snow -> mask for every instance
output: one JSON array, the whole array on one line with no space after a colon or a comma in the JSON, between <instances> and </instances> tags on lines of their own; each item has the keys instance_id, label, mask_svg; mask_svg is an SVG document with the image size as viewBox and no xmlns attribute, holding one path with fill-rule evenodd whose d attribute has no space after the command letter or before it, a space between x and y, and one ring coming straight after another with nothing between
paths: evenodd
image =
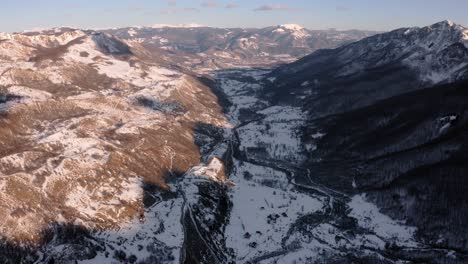
<instances>
[{"instance_id":1,"label":"snow","mask_svg":"<svg viewBox=\"0 0 468 264\"><path fill-rule=\"evenodd\" d=\"M349 215L357 219L360 226L370 230L374 231L376 235L388 241L394 241L401 245L408 246L418 246L414 239L414 235L416 231L416 227L406 226L404 223L394 220L380 212L377 206L367 201L365 194L363 194L353 196L351 200L348 204L351 210Z\"/></svg>"},{"instance_id":2,"label":"snow","mask_svg":"<svg viewBox=\"0 0 468 264\"><path fill-rule=\"evenodd\" d=\"M261 121L250 123L238 129L240 141L240 149L244 150L261 147L267 149L267 154L272 158L280 160L285 159L299 159L303 158L295 154L302 148L300 140L296 132L296 128L300 126L305 119L305 114L300 108L281 106L276 106L261 110L258 114L262 114L267 117ZM252 84L227 78L223 78L223 73L219 73L218 77L221 83L221 87L233 103L233 105L230 110L231 123L236 124L240 123L237 119L241 109L246 109L253 108L257 105L266 103L256 97L255 91L259 91L262 87L257 84ZM244 74L256 80L262 80L270 71L256 71L254 70L238 74ZM227 71L225 73L234 73L238 73L234 71ZM275 124L268 127L266 124Z\"/></svg>"},{"instance_id":3,"label":"snow","mask_svg":"<svg viewBox=\"0 0 468 264\"><path fill-rule=\"evenodd\" d=\"M272 32L281 33L287 32L282 28L280 27L276 29Z\"/></svg>"},{"instance_id":4,"label":"snow","mask_svg":"<svg viewBox=\"0 0 468 264\"><path fill-rule=\"evenodd\" d=\"M439 119L441 122L452 121L456 121L458 119L457 115L448 115L450 116L443 117Z\"/></svg>"},{"instance_id":5,"label":"snow","mask_svg":"<svg viewBox=\"0 0 468 264\"><path fill-rule=\"evenodd\" d=\"M419 28L411 28L407 29L404 33L404 35L408 35L413 32L417 30Z\"/></svg>"},{"instance_id":6,"label":"snow","mask_svg":"<svg viewBox=\"0 0 468 264\"><path fill-rule=\"evenodd\" d=\"M102 230L104 224L107 229L98 234L93 234L96 238L105 240L106 245L143 257L153 254L146 249L163 243L178 261L184 237L180 221L183 199L177 198L161 202L146 210L146 224L141 224L131 210L143 196L142 179L136 175L123 175L105 169L111 155L120 155L121 141L109 140L104 134L115 127L115 133L139 133L141 128L156 129L169 121L162 113L149 110L134 104L133 99L140 95L147 95L158 100L165 100L175 89L180 89L183 95L193 96L200 91L186 75L157 65L141 61L134 57L134 64L101 52L91 36L76 32L45 37L30 37L22 35L1 35L10 39L0 42L0 73L0 85L5 86L9 93L23 97L11 108L10 102L1 106L10 111L29 109L36 115L55 110L55 106L63 103L67 110L80 109L83 113L76 113L76 117L61 118L39 122L24 129L24 133L40 152L24 151L0 157L0 165L20 171L10 176L0 175L0 190L14 180L38 192L38 203L53 201L47 195L51 189L58 186L63 190L59 201L54 200L51 206L35 208L36 202L30 202L32 212L14 222L25 226L21 230L33 236L49 224L40 213L47 216L47 221L67 224L78 224L88 228ZM94 67L98 73L113 78L118 87L94 91L87 90L68 80L67 73L75 67ZM27 62L34 49L21 43L45 46L53 46L65 44L77 37L83 40L70 46L57 63L44 62L39 69L34 62ZM15 70L27 70L34 73L33 78L59 84L69 84L78 94L52 94L45 90L19 85L21 79L8 72L11 68ZM88 263L110 262L103 252L98 252L99 256ZM204 123L214 119L209 111L201 115ZM208 167L207 171L216 170L220 165L214 160ZM13 226L0 234L12 237L9 232L16 232ZM11 198L8 190L0 195L3 201ZM60 253L68 248L59 246L49 251ZM33 172L30 165L36 162L41 163ZM58 207L72 214L60 214ZM145 247L142 251L136 247L140 242ZM123 122L122 126L114 126L119 119Z\"/></svg>"},{"instance_id":7,"label":"snow","mask_svg":"<svg viewBox=\"0 0 468 264\"><path fill-rule=\"evenodd\" d=\"M74 188L72 192L67 195L67 200L65 201L65 205L72 208L76 208L79 213L84 216L96 218L104 212L113 211L120 206L137 201L138 199L142 199L142 191L140 179L133 177L127 179L125 182L121 183L117 190L116 189L111 182L100 184L102 185L90 192L85 188L78 185ZM114 198L102 204L99 199L95 199L102 193L108 193L117 194ZM117 218L119 215L121 210L117 210Z\"/></svg>"},{"instance_id":8,"label":"snow","mask_svg":"<svg viewBox=\"0 0 468 264\"><path fill-rule=\"evenodd\" d=\"M326 134L324 133L318 132L316 133L311 135L311 138L314 139L319 139L325 136Z\"/></svg>"},{"instance_id":9,"label":"snow","mask_svg":"<svg viewBox=\"0 0 468 264\"><path fill-rule=\"evenodd\" d=\"M13 68L17 70L35 70L34 64L29 62L4 62L0 63L0 70L3 74L0 75L0 85L5 86L17 86L19 82L12 75L10 71ZM0 48L0 53L3 49ZM22 89L20 88L14 88L17 89ZM1 42L0 45L2 44Z\"/></svg>"},{"instance_id":10,"label":"snow","mask_svg":"<svg viewBox=\"0 0 468 264\"><path fill-rule=\"evenodd\" d=\"M464 68L468 65L468 63L460 63L459 65L448 69L439 71L435 70L430 71L429 69L424 75L424 71L421 78L424 80L428 80L435 84L442 82L447 80L452 81L452 78L456 72Z\"/></svg>"},{"instance_id":11,"label":"snow","mask_svg":"<svg viewBox=\"0 0 468 264\"><path fill-rule=\"evenodd\" d=\"M451 125L450 123L448 123L444 124L439 130L439 133L441 133L448 129Z\"/></svg>"},{"instance_id":12,"label":"snow","mask_svg":"<svg viewBox=\"0 0 468 264\"><path fill-rule=\"evenodd\" d=\"M364 195L353 196L347 204L349 208L349 216L357 219L358 224L365 232L348 234L334 224L326 220L315 225L306 225L303 230L292 228L300 217L316 213L322 214L327 206L333 206L333 196L316 196L309 193L297 192L295 180L290 180L285 172L274 169L278 164L287 162L293 164L305 158L300 155L302 148L316 149L315 145L303 145L296 131L305 121L307 113L298 108L286 106L265 107L266 102L257 99L255 92L260 89L253 84L223 77L222 73L217 76L223 89L233 103L230 112L230 120L236 127L239 143L239 148L249 160L234 160L233 171L230 175L230 179L234 185L228 193L233 205L229 222L225 230L226 246L233 249L236 257L236 262L281 263L302 263L309 259L319 259L328 255L335 255L345 250L384 259L378 252L385 249L387 243L392 242L405 247L417 247L414 236L416 229L380 213L376 205L366 201ZM254 110L264 117L260 120L244 123L238 120L239 112L243 108ZM230 70L230 74L241 77L254 75L260 81L265 74L255 71L237 72ZM324 137L326 133L318 130L309 136L316 140ZM266 162L265 166L256 165L248 162L252 160ZM327 192L329 191L313 184L311 188ZM258 156L253 149L264 148ZM257 257L269 256L263 261L256 261ZM357 184L353 180L352 187L357 189ZM275 252L284 252L276 257ZM226 138L232 136L227 132ZM313 179L313 171L310 175Z\"/></svg>"},{"instance_id":13,"label":"snow","mask_svg":"<svg viewBox=\"0 0 468 264\"><path fill-rule=\"evenodd\" d=\"M399 246L411 248L421 246L414 239L415 228L406 226L402 223L399 223L380 213L376 206L366 201L363 195L358 195L353 197L348 204L351 210L349 216L356 218L360 227L367 231L364 233L357 233L348 235L338 228L336 225L328 223L320 223L316 225L310 225L306 227L306 232L293 231L285 242L285 246L294 246L294 249L274 259L276 261L287 263L296 261L300 263L305 262L306 259L320 259L329 255L336 255L345 250L354 254L374 256L380 259L385 259L379 252L385 249L386 245L393 242ZM269 260L267 263L274 263Z\"/></svg>"},{"instance_id":14,"label":"snow","mask_svg":"<svg viewBox=\"0 0 468 264\"><path fill-rule=\"evenodd\" d=\"M457 259L456 254L456 252L452 250L453 251L449 251L446 255L448 257L453 259Z\"/></svg>"},{"instance_id":15,"label":"snow","mask_svg":"<svg viewBox=\"0 0 468 264\"><path fill-rule=\"evenodd\" d=\"M443 62L446 60L439 57L440 52L453 44L459 42L464 44L468 49L468 41L466 41L466 37L468 34L468 30L461 26L455 24L449 21L444 21L422 29L418 28L407 29L404 33L412 38L424 29L427 34L423 37L419 37L414 41L415 47L413 47L406 43L400 43L401 47L404 52L411 53L411 56L404 60L405 64L416 70L420 73L420 77L423 81L427 81L435 84L446 81L452 81L457 78L456 73L468 65L468 62ZM419 59L421 58L426 58L423 60ZM402 46L406 44L408 46Z\"/></svg>"},{"instance_id":16,"label":"snow","mask_svg":"<svg viewBox=\"0 0 468 264\"><path fill-rule=\"evenodd\" d=\"M238 262L244 262L263 254L294 245L299 245L287 254L269 259L281 263L305 262L305 258L316 258L328 252L336 253L341 250L384 249L386 241L393 241L400 245L409 247L418 246L414 238L416 229L381 213L377 206L367 201L365 195L354 195L347 204L350 209L349 216L356 218L360 226L369 232L350 237L348 241L335 239L344 232L331 223L323 222L306 228L310 236L295 231L291 227L303 216L313 213L323 213L331 198L298 191L287 173L266 165L262 166L234 159L233 172L230 179L234 185L227 191L233 205L225 231L227 247L235 251ZM71 46L64 56L64 63L81 63L91 65L100 73L127 83L134 89L123 98L118 98L112 89L95 92L86 92L66 98L81 108L94 111L88 117L97 122L102 130L109 128L110 121L117 116L126 122L114 130L118 134L138 134L140 128L153 128L160 125L166 116L139 106L126 111L110 106L111 101L125 109L130 107L134 99L140 96L163 99L179 88L194 89L184 75L156 65L131 64L100 52L93 41L88 36L82 43ZM232 71L228 73L239 73L239 77L250 77L256 81L250 82L240 79L220 78L221 87L233 103L229 114L231 125L226 127L225 139L233 137L231 128L236 127L239 132L240 150L244 150L248 158L255 158L249 149L262 147L265 160L296 164L307 158L300 154L304 148L315 149L315 145L303 145L299 136L299 130L306 120L307 115L300 107L278 106L268 106L268 102L258 99L258 94L264 90L257 82L264 80L270 70ZM175 262L179 262L184 236L181 220L185 204L197 204L198 182L215 182L227 185L227 180L223 178L224 165L220 158L226 151L228 143L222 143L213 150L211 158L206 162L193 167L178 186L172 186L174 196L168 201L156 196L157 202L145 211L146 222L142 223L135 217L119 222L115 230L106 230L95 234L95 238L114 248L134 255L143 260L153 254L151 247L165 247L172 252ZM105 142L95 135L83 136L70 128L83 120L79 117L56 123L42 123L47 129L33 136L38 144L49 146L60 145L62 163L55 167L49 159L44 166L52 170L42 188L49 186L55 181L63 180L67 169L63 163L73 161L89 173L109 160L109 148L118 142ZM119 216L124 205L135 203L143 198L142 179L135 175L113 175L107 170L107 181L103 181L100 186L86 186L76 183L66 195L65 206L76 208L79 215L75 221L89 227L90 219L95 220L101 217L100 212L110 210ZM18 85L8 87L9 92L35 101L48 100L52 94ZM1 157L0 164L24 168L28 156L35 153L24 153ZM247 108L263 116L262 120L243 123L239 120L239 111ZM294 31L294 36L305 36L304 29L297 25L291 24L278 27L278 32ZM435 82L440 81L458 69L450 69L450 71L432 72L428 79ZM104 252L99 252L95 259L81 263L111 262ZM64 83L59 73L53 75L54 68L50 68L49 79L55 83ZM19 52L6 49L1 48L10 57L27 54L28 50ZM6 74L0 78L0 84L15 84ZM214 216L209 211L202 218L205 223L213 222ZM318 131L309 136L313 139L321 139L327 133ZM66 43L71 35L65 35L51 42ZM457 118L452 115L439 119L449 124ZM112 193L110 200L95 199L105 193ZM12 65L19 68L20 63L0 65L2 72ZM100 104L93 100L102 95L107 103ZM22 68L38 69L32 64L21 64ZM62 215L56 214L57 223L66 221ZM252 37L240 40L246 43L252 42ZM67 250L62 245L53 250ZM88 57L80 56L83 51L89 53ZM6 183L0 180L0 191ZM175 154L169 149L165 149L168 155ZM356 180L352 181L353 188L357 188ZM310 82L305 82L300 86L309 86ZM254 250L251 242L257 242ZM45 39L36 39L37 44ZM135 34L130 28L129 35ZM182 192L187 198L180 197ZM204 114L208 121L210 116ZM227 57L225 53L219 55Z\"/></svg>"},{"instance_id":17,"label":"snow","mask_svg":"<svg viewBox=\"0 0 468 264\"><path fill-rule=\"evenodd\" d=\"M315 212L322 209L323 205L322 201L304 194L296 192L292 186L288 185L283 189L268 187L256 182L244 179L244 173L248 172L252 174L254 178L265 179L272 177L283 177L284 182L286 176L280 172L271 170L267 170L263 167L256 166L245 162L241 164L236 160L236 173L231 175L231 179L235 185L230 194L233 205L229 222L225 232L227 247L233 248L239 261L244 261L262 253L282 249L281 245L282 239L293 223L301 216L311 212ZM252 242L256 242L257 246L254 251L249 245ZM247 232L252 236L247 239L243 237Z\"/></svg>"},{"instance_id":18,"label":"snow","mask_svg":"<svg viewBox=\"0 0 468 264\"><path fill-rule=\"evenodd\" d=\"M108 51L108 52L117 54L121 52L122 51L118 45L117 46L118 41L113 39L109 36L107 34L97 33L96 33L91 36L91 37L94 42L101 47L105 47Z\"/></svg>"},{"instance_id":19,"label":"snow","mask_svg":"<svg viewBox=\"0 0 468 264\"><path fill-rule=\"evenodd\" d=\"M439 129L439 133L445 132L448 128L452 126L453 122L457 120L459 118L455 115L448 115L450 116L446 116L439 119L439 125L441 125Z\"/></svg>"},{"instance_id":20,"label":"snow","mask_svg":"<svg viewBox=\"0 0 468 264\"><path fill-rule=\"evenodd\" d=\"M73 119L71 121L56 127L55 126L56 131L46 131L42 133L37 136L39 139L38 144L58 144L64 146L63 154L64 156L72 158L78 157L89 150L105 142L92 138L82 138L76 135L73 131L69 130L67 125L72 124L78 121L78 119ZM52 132L52 134L48 133Z\"/></svg>"},{"instance_id":21,"label":"snow","mask_svg":"<svg viewBox=\"0 0 468 264\"><path fill-rule=\"evenodd\" d=\"M201 165L193 167L193 175L200 177L206 177L213 181L222 181L222 179L220 179L220 174L225 172L224 171L224 165L222 161L218 158L217 157L213 157L210 162L206 165Z\"/></svg>"},{"instance_id":22,"label":"snow","mask_svg":"<svg viewBox=\"0 0 468 264\"><path fill-rule=\"evenodd\" d=\"M10 155L0 158L0 165L3 167L14 167L22 169L26 168L25 167L26 160L25 155L27 153L18 154L20 153L17 153ZM4 183L3 180L2 183Z\"/></svg>"},{"instance_id":23,"label":"snow","mask_svg":"<svg viewBox=\"0 0 468 264\"><path fill-rule=\"evenodd\" d=\"M139 33L133 28L132 27L129 31L128 29L128 34L132 37L133 37Z\"/></svg>"},{"instance_id":24,"label":"snow","mask_svg":"<svg viewBox=\"0 0 468 264\"><path fill-rule=\"evenodd\" d=\"M341 68L338 72L337 76L341 76L358 74L368 68L383 66L396 63L401 63L418 73L421 80L432 84L456 80L462 78L465 66L467 68L466 56L461 53L453 56L448 52L447 48L456 49L453 44L458 43L462 43L468 48L468 42L464 37L468 35L467 28L447 22L442 22L423 28L416 28L402 29L374 36L348 46L341 51L338 59L341 64Z\"/></svg>"},{"instance_id":25,"label":"snow","mask_svg":"<svg viewBox=\"0 0 468 264\"><path fill-rule=\"evenodd\" d=\"M23 43L27 43L33 46L52 47L59 45L64 45L77 38L85 36L87 34L81 30L70 30L72 31L59 32L59 34L50 35L42 34L31 36L25 36L21 34L12 34L12 38Z\"/></svg>"},{"instance_id":26,"label":"snow","mask_svg":"<svg viewBox=\"0 0 468 264\"><path fill-rule=\"evenodd\" d=\"M217 51L216 53L215 51L215 55L222 58L233 59L236 57L231 53L223 51Z\"/></svg>"},{"instance_id":27,"label":"snow","mask_svg":"<svg viewBox=\"0 0 468 264\"><path fill-rule=\"evenodd\" d=\"M325 202L320 199L296 191L294 186L288 181L288 177L285 173L268 167L255 165L248 162L234 160L234 172L229 176L234 185L229 193L233 206L230 216L229 224L226 228L225 234L227 247L234 249L238 262L246 262L269 252L283 249L282 241L292 225L300 217L313 212L321 211ZM301 148L300 140L295 133L295 128L301 124L305 118L303 112L299 108L279 106L265 108L257 112L265 116L264 120L247 124L237 129L240 142L240 150L245 150L250 147L255 148L260 146L266 149L265 155L273 159L283 160L298 157L297 154ZM264 103L251 93L259 88L254 85L219 76L222 88L234 104L230 112L232 123L238 124L238 111L242 108L255 108L257 104ZM258 80L262 80L268 72L248 71L240 74L252 77ZM271 125L266 131L266 124Z\"/></svg>"},{"instance_id":28,"label":"snow","mask_svg":"<svg viewBox=\"0 0 468 264\"><path fill-rule=\"evenodd\" d=\"M282 24L284 25L280 25L279 27L285 29L293 31L300 31L305 29L300 25L296 24Z\"/></svg>"},{"instance_id":29,"label":"snow","mask_svg":"<svg viewBox=\"0 0 468 264\"><path fill-rule=\"evenodd\" d=\"M225 74L237 73L242 74L241 71L227 71L225 72L218 73L218 77L220 81L221 86L225 94L227 94L234 105L231 107L230 112L231 119L230 122L236 125L239 121L237 119L239 112L242 108L247 108L254 107L258 102L259 104L259 99L254 95L255 91L259 91L261 88L261 86L257 84L246 83L241 81L221 77ZM266 72L261 71L249 76L258 79L262 79Z\"/></svg>"},{"instance_id":30,"label":"snow","mask_svg":"<svg viewBox=\"0 0 468 264\"><path fill-rule=\"evenodd\" d=\"M51 94L47 92L29 88L30 87L20 86L16 86L16 85L8 88L8 92L15 95L28 98L28 99L33 100L46 100L52 97L52 95Z\"/></svg>"},{"instance_id":31,"label":"snow","mask_svg":"<svg viewBox=\"0 0 468 264\"><path fill-rule=\"evenodd\" d=\"M300 108L275 106L270 108L265 109L259 113L266 115L266 118L258 122L253 122L239 129L240 145L240 149L245 151L250 148L255 148L262 147L267 149L267 155L274 159L282 160L299 159L300 157L299 153L302 147L301 142L296 130L302 123L305 118L304 114ZM266 124L274 124L272 125L266 126Z\"/></svg>"},{"instance_id":32,"label":"snow","mask_svg":"<svg viewBox=\"0 0 468 264\"><path fill-rule=\"evenodd\" d=\"M148 77L142 78L143 70L130 66L129 62L114 59L110 59L108 63L97 66L99 73L104 74L112 78L122 79L131 83L137 86L142 86L142 87L155 85L161 81L167 81L171 79L166 77L168 75L174 74L176 73L169 70L163 69L156 67L151 67L145 72L148 73Z\"/></svg>"},{"instance_id":33,"label":"snow","mask_svg":"<svg viewBox=\"0 0 468 264\"><path fill-rule=\"evenodd\" d=\"M28 55L33 53L34 49L30 47L23 47L18 44L15 40L7 40L9 41L4 41L0 42L0 61L4 61L13 60L11 61L19 60L24 54L28 54Z\"/></svg>"},{"instance_id":34,"label":"snow","mask_svg":"<svg viewBox=\"0 0 468 264\"><path fill-rule=\"evenodd\" d=\"M78 62L86 64L90 64L94 62L93 58L104 55L99 51L96 49L96 45L94 41L93 42L91 38L87 38L83 40L81 44L77 45L72 45L72 46L68 48L68 52L63 56L64 59L71 62ZM89 56L85 57L81 56L80 54L81 52L85 52L89 54Z\"/></svg>"},{"instance_id":35,"label":"snow","mask_svg":"<svg viewBox=\"0 0 468 264\"><path fill-rule=\"evenodd\" d=\"M468 29L464 29L466 30L463 30L462 37L463 40L465 40L465 47L467 47L468 49Z\"/></svg>"},{"instance_id":36,"label":"snow","mask_svg":"<svg viewBox=\"0 0 468 264\"><path fill-rule=\"evenodd\" d=\"M238 42L241 46L243 48L259 49L259 47L257 41L251 37L252 38L242 38L238 39Z\"/></svg>"},{"instance_id":37,"label":"snow","mask_svg":"<svg viewBox=\"0 0 468 264\"><path fill-rule=\"evenodd\" d=\"M178 263L184 239L182 227L180 222L183 202L183 198L177 198L166 201L159 202L145 211L145 223L141 223L138 219L134 219L119 230L101 232L95 235L97 240L104 241L107 245L111 245L116 250L122 250L129 256L134 255L138 257L138 261L143 261L154 253L154 247L161 247L159 250L169 250L173 258L173 263ZM103 263L110 263L113 255L112 250L109 257L105 256L106 252L99 251L97 257L93 259L85 261L79 261L78 263L86 264ZM167 248L161 248L163 244Z\"/></svg>"},{"instance_id":38,"label":"snow","mask_svg":"<svg viewBox=\"0 0 468 264\"><path fill-rule=\"evenodd\" d=\"M282 34L291 33L292 36L297 39L305 38L310 36L310 35L306 30L306 29L299 25L295 24L285 24L278 26L275 30L274 28L273 32Z\"/></svg>"}]
</instances>

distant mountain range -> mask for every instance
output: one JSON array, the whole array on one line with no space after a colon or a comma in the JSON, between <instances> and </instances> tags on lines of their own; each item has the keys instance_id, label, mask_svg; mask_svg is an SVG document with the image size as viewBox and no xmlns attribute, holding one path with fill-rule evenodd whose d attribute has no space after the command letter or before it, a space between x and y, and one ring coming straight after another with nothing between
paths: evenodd
<instances>
[{"instance_id":1,"label":"distant mountain range","mask_svg":"<svg viewBox=\"0 0 468 264\"><path fill-rule=\"evenodd\" d=\"M199 26L182 25L179 27L175 26L159 25L155 27L137 27L106 30L106 32L128 41L134 41L140 43L147 48L153 51L157 51L172 59L179 60L173 53L185 53L191 56L197 56L200 65L211 68L216 67L221 68L232 67L236 64L241 65L267 65L273 63L292 61L319 49L332 48L364 38L378 32L351 30L347 31L327 30L309 30L295 24L287 24L259 29L249 28L214 28Z\"/></svg>"}]
</instances>

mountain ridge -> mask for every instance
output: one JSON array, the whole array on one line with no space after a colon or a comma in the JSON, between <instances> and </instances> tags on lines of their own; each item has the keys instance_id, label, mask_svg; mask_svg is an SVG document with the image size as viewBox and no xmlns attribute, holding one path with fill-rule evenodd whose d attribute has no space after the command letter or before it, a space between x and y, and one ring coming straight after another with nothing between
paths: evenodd
<instances>
[{"instance_id":1,"label":"mountain ridge","mask_svg":"<svg viewBox=\"0 0 468 264\"><path fill-rule=\"evenodd\" d=\"M331 50L320 50L293 63L281 66L265 77L264 98L275 104L298 107L309 116L301 129L301 143L306 146L305 152L308 157L302 168L312 173L297 176L295 181L305 184L312 180L325 186L348 193L365 194L385 212L397 219L406 220L418 228L418 235L423 242L438 247L449 248L465 255L467 251L465 226L462 219L468 212L464 205L466 201L466 157L464 153L466 145L466 90L468 71L467 29L448 21L442 21L426 27L404 28L377 35ZM434 74L439 78L427 78Z\"/></svg>"},{"instance_id":2,"label":"mountain ridge","mask_svg":"<svg viewBox=\"0 0 468 264\"><path fill-rule=\"evenodd\" d=\"M445 82L449 82L467 78L468 70L468 52L465 35L468 32L466 28L454 24L450 27L448 22L441 22L428 27L418 28L404 28L381 34L375 35L353 43L345 45L335 49L320 50L289 64L284 65L273 71L269 78L274 81L267 88L266 93L270 93L275 90L279 91L277 98L283 100L294 100L308 104L316 104L315 108L317 115L333 114L337 111L345 111L351 108L360 107L372 100L378 100L401 93ZM333 94L338 91L345 91L349 102L343 102L339 106L340 99ZM371 89L375 94L364 96L366 89ZM382 87L381 91L373 90L374 84Z\"/></svg>"}]
</instances>

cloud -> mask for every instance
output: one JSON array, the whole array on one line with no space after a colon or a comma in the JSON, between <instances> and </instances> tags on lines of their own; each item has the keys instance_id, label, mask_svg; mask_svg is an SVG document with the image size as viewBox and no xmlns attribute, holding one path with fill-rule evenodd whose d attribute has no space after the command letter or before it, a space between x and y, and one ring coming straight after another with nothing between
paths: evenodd
<instances>
[{"instance_id":1,"label":"cloud","mask_svg":"<svg viewBox=\"0 0 468 264\"><path fill-rule=\"evenodd\" d=\"M181 8L182 11L191 12L199 12L200 10L196 8L192 7L184 7L186 8Z\"/></svg>"},{"instance_id":2,"label":"cloud","mask_svg":"<svg viewBox=\"0 0 468 264\"><path fill-rule=\"evenodd\" d=\"M189 7L184 7L182 8L174 8L164 9L159 12L162 14L173 14L183 12L197 12L201 11L197 8Z\"/></svg>"},{"instance_id":3,"label":"cloud","mask_svg":"<svg viewBox=\"0 0 468 264\"><path fill-rule=\"evenodd\" d=\"M230 9L236 8L239 6L237 4L233 3L228 3L225 7L225 8Z\"/></svg>"},{"instance_id":4,"label":"cloud","mask_svg":"<svg viewBox=\"0 0 468 264\"><path fill-rule=\"evenodd\" d=\"M106 13L113 13L117 11L116 9L112 8L106 8L101 10L103 11L101 12Z\"/></svg>"},{"instance_id":5,"label":"cloud","mask_svg":"<svg viewBox=\"0 0 468 264\"><path fill-rule=\"evenodd\" d=\"M128 10L134 12L142 11L146 9L145 8L140 6L132 6L128 7Z\"/></svg>"},{"instance_id":6,"label":"cloud","mask_svg":"<svg viewBox=\"0 0 468 264\"><path fill-rule=\"evenodd\" d=\"M214 1L207 1L200 4L202 5L200 6L205 7L216 7L219 5Z\"/></svg>"},{"instance_id":7,"label":"cloud","mask_svg":"<svg viewBox=\"0 0 468 264\"><path fill-rule=\"evenodd\" d=\"M336 9L338 11L347 11L351 10L351 8L346 6L337 6Z\"/></svg>"},{"instance_id":8,"label":"cloud","mask_svg":"<svg viewBox=\"0 0 468 264\"><path fill-rule=\"evenodd\" d=\"M268 11L285 10L292 10L292 8L288 6L284 5L264 5L254 9L254 11Z\"/></svg>"},{"instance_id":9,"label":"cloud","mask_svg":"<svg viewBox=\"0 0 468 264\"><path fill-rule=\"evenodd\" d=\"M176 6L177 5L177 1L175 0L168 0L168 5L171 6Z\"/></svg>"}]
</instances>

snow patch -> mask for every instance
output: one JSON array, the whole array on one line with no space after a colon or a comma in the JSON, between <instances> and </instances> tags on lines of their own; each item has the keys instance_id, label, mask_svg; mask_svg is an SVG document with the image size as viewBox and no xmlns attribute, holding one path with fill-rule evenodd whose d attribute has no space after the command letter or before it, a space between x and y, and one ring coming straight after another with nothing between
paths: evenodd
<instances>
[{"instance_id":1,"label":"snow patch","mask_svg":"<svg viewBox=\"0 0 468 264\"><path fill-rule=\"evenodd\" d=\"M380 212L377 206L367 201L365 195L362 194L353 196L351 201L348 204L351 210L349 216L356 218L360 226L374 231L376 235L388 241L394 241L402 245L409 246L418 246L414 239L414 235L416 231L415 227L406 226L403 222L394 220Z\"/></svg>"},{"instance_id":2,"label":"snow patch","mask_svg":"<svg viewBox=\"0 0 468 264\"><path fill-rule=\"evenodd\" d=\"M127 33L132 37L133 37L139 33L133 28L131 28Z\"/></svg>"},{"instance_id":3,"label":"snow patch","mask_svg":"<svg viewBox=\"0 0 468 264\"><path fill-rule=\"evenodd\" d=\"M213 157L209 163L206 166L202 165L197 166L192 169L193 171L192 170L193 175L201 177L206 177L216 182L223 181L222 175L224 172L224 165L222 161L218 158L217 157Z\"/></svg>"}]
</instances>

